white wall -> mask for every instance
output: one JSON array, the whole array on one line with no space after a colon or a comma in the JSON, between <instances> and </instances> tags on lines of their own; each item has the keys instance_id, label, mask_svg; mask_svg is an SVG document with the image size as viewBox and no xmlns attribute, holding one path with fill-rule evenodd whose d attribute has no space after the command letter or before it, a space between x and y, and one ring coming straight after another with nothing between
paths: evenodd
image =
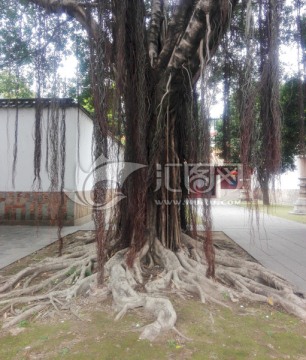
<instances>
[{"instance_id":1,"label":"white wall","mask_svg":"<svg viewBox=\"0 0 306 360\"><path fill-rule=\"evenodd\" d=\"M32 191L33 187L34 173L34 148L35 126L35 108L20 108L18 111L18 141L17 162L15 180L15 189L12 183L12 173L15 130L16 109L12 108L6 109L0 108L0 191ZM93 172L96 165L92 162L92 153L93 121L83 111L76 108L68 108L66 111L66 158L65 181L65 189L67 192L82 191L88 191L92 190L94 183ZM117 180L117 175L123 167L123 147L120 147L119 156L118 151L119 146L117 142L109 136L108 141L109 154L107 159L102 156L99 165L106 164L103 167L104 174L103 175L104 180L108 180L108 187L114 187ZM44 109L42 117L42 147L41 174L42 186L41 191L48 191L50 186L50 180L45 166L47 149L46 142L48 118L48 110ZM79 120L79 130L78 127L78 118Z\"/></svg>"},{"instance_id":2,"label":"white wall","mask_svg":"<svg viewBox=\"0 0 306 360\"><path fill-rule=\"evenodd\" d=\"M280 184L277 184L277 188L280 188L284 190L287 189L299 189L299 182L300 184L299 177L299 170L295 170L293 171L289 171L281 175Z\"/></svg>"},{"instance_id":3,"label":"white wall","mask_svg":"<svg viewBox=\"0 0 306 360\"><path fill-rule=\"evenodd\" d=\"M15 181L15 189L12 184L12 175L13 157L16 109L11 108L7 109L0 108L0 115L0 191L31 191L34 178L34 158L35 112L34 108L20 108L18 112L18 144L17 161ZM92 120L76 108L68 108L66 111L66 160L65 183L65 188L73 191L77 188L76 177L77 149L78 138L77 134L78 112L80 117L80 162L84 168L91 166L91 147L92 131L93 127ZM42 150L41 173L42 187L41 191L49 191L50 181L45 167L46 161L46 141L48 110L44 108L42 119Z\"/></svg>"},{"instance_id":4,"label":"white wall","mask_svg":"<svg viewBox=\"0 0 306 360\"><path fill-rule=\"evenodd\" d=\"M75 161L72 167L73 169L74 184L73 189L84 190L91 190L93 185L93 176L91 172L92 164L92 150L93 128L93 122L84 112L80 111L77 114L77 109L75 109L76 115L76 120L79 115L79 130L77 127L77 120L76 123L76 134Z\"/></svg>"}]
</instances>

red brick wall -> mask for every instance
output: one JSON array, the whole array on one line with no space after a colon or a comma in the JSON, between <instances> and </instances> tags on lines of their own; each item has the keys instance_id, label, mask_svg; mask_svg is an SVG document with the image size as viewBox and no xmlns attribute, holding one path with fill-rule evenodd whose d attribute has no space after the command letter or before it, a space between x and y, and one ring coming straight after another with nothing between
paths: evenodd
<instances>
[{"instance_id":1,"label":"red brick wall","mask_svg":"<svg viewBox=\"0 0 306 360\"><path fill-rule=\"evenodd\" d=\"M57 225L58 208L60 203L60 193L28 192L0 192L0 224L26 224ZM64 199L63 214L62 218L65 225L72 225L74 221L74 203L64 194Z\"/></svg>"}]
</instances>

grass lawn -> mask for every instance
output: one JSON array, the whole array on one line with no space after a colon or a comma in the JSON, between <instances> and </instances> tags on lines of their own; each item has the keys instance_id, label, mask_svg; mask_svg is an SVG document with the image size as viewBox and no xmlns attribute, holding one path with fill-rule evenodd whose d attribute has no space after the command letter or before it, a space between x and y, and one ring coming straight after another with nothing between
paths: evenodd
<instances>
[{"instance_id":1,"label":"grass lawn","mask_svg":"<svg viewBox=\"0 0 306 360\"><path fill-rule=\"evenodd\" d=\"M273 204L269 206L264 206L261 204L259 204L259 210L267 214L283 218L289 220L297 222L306 224L306 215L299 215L289 213L293 210L293 206L287 205L277 205ZM247 207L247 203L241 203L241 205L239 206Z\"/></svg>"},{"instance_id":2,"label":"grass lawn","mask_svg":"<svg viewBox=\"0 0 306 360\"><path fill-rule=\"evenodd\" d=\"M0 360L57 360L61 359L74 360L186 360L194 359L203 360L219 360L285 359L306 360L306 326L302 321L283 312L272 305L241 301L233 303L226 292L223 296L223 301L229 308L210 303L202 304L196 296L185 294L185 299L170 291L166 296L170 297L178 316L176 327L188 340L184 339L173 330L166 332L159 336L155 342L151 342L138 339L143 326L153 321L151 315L145 313L141 308L130 311L120 321L115 321L116 312L112 305L112 300L110 296L105 300L96 295L72 299L68 305L69 309L59 312L54 308L50 308L47 318L42 316L35 320L24 320L8 331L0 331ZM14 274L27 266L41 261L46 257L57 256L58 244L53 244L1 270L0 277ZM225 247L233 254L247 259L245 252L222 233L216 232L212 234L219 245ZM64 242L77 244L78 232L67 236ZM0 317L0 330L3 325Z\"/></svg>"},{"instance_id":3,"label":"grass lawn","mask_svg":"<svg viewBox=\"0 0 306 360\"><path fill-rule=\"evenodd\" d=\"M243 303L231 305L231 309L220 308L215 305L203 304L194 299L182 300L174 297L173 302L178 314L177 328L185 335L191 338L191 342L184 340L173 331L166 333L153 342L138 340L139 329L151 319L140 310L131 311L120 321L114 322L114 311L110 305L99 303L92 310L92 304L83 303L84 309L81 313L84 321L73 318L58 315L55 320L38 323L22 322L10 333L1 333L0 338L0 360L47 359L94 360L137 359L141 360L160 359L218 359L222 360L257 359L289 359L306 360L306 326L299 320L291 316L278 311L267 305L258 305Z\"/></svg>"}]
</instances>

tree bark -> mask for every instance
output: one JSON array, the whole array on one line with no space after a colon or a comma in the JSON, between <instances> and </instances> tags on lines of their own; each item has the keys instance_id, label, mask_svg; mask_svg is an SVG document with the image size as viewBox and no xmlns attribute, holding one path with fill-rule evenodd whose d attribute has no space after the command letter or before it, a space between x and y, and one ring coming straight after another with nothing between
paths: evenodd
<instances>
[{"instance_id":1,"label":"tree bark","mask_svg":"<svg viewBox=\"0 0 306 360\"><path fill-rule=\"evenodd\" d=\"M269 188L267 186L267 184L266 184L261 187L263 198L263 205L268 206L270 205L270 203Z\"/></svg>"},{"instance_id":2,"label":"tree bark","mask_svg":"<svg viewBox=\"0 0 306 360\"><path fill-rule=\"evenodd\" d=\"M270 193L269 189L270 177L265 170L259 169L258 170L258 178L262 194L263 198L263 204L267 206L271 205L270 204Z\"/></svg>"}]
</instances>

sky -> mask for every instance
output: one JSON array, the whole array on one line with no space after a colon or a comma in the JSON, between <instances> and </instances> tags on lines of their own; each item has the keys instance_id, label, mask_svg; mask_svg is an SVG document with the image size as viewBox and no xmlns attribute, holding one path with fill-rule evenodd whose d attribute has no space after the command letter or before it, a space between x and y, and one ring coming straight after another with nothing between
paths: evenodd
<instances>
[{"instance_id":1,"label":"sky","mask_svg":"<svg viewBox=\"0 0 306 360\"><path fill-rule=\"evenodd\" d=\"M59 73L62 78L71 79L77 76L77 60L75 56L74 55L70 55L62 60L62 63L59 70Z\"/></svg>"}]
</instances>

